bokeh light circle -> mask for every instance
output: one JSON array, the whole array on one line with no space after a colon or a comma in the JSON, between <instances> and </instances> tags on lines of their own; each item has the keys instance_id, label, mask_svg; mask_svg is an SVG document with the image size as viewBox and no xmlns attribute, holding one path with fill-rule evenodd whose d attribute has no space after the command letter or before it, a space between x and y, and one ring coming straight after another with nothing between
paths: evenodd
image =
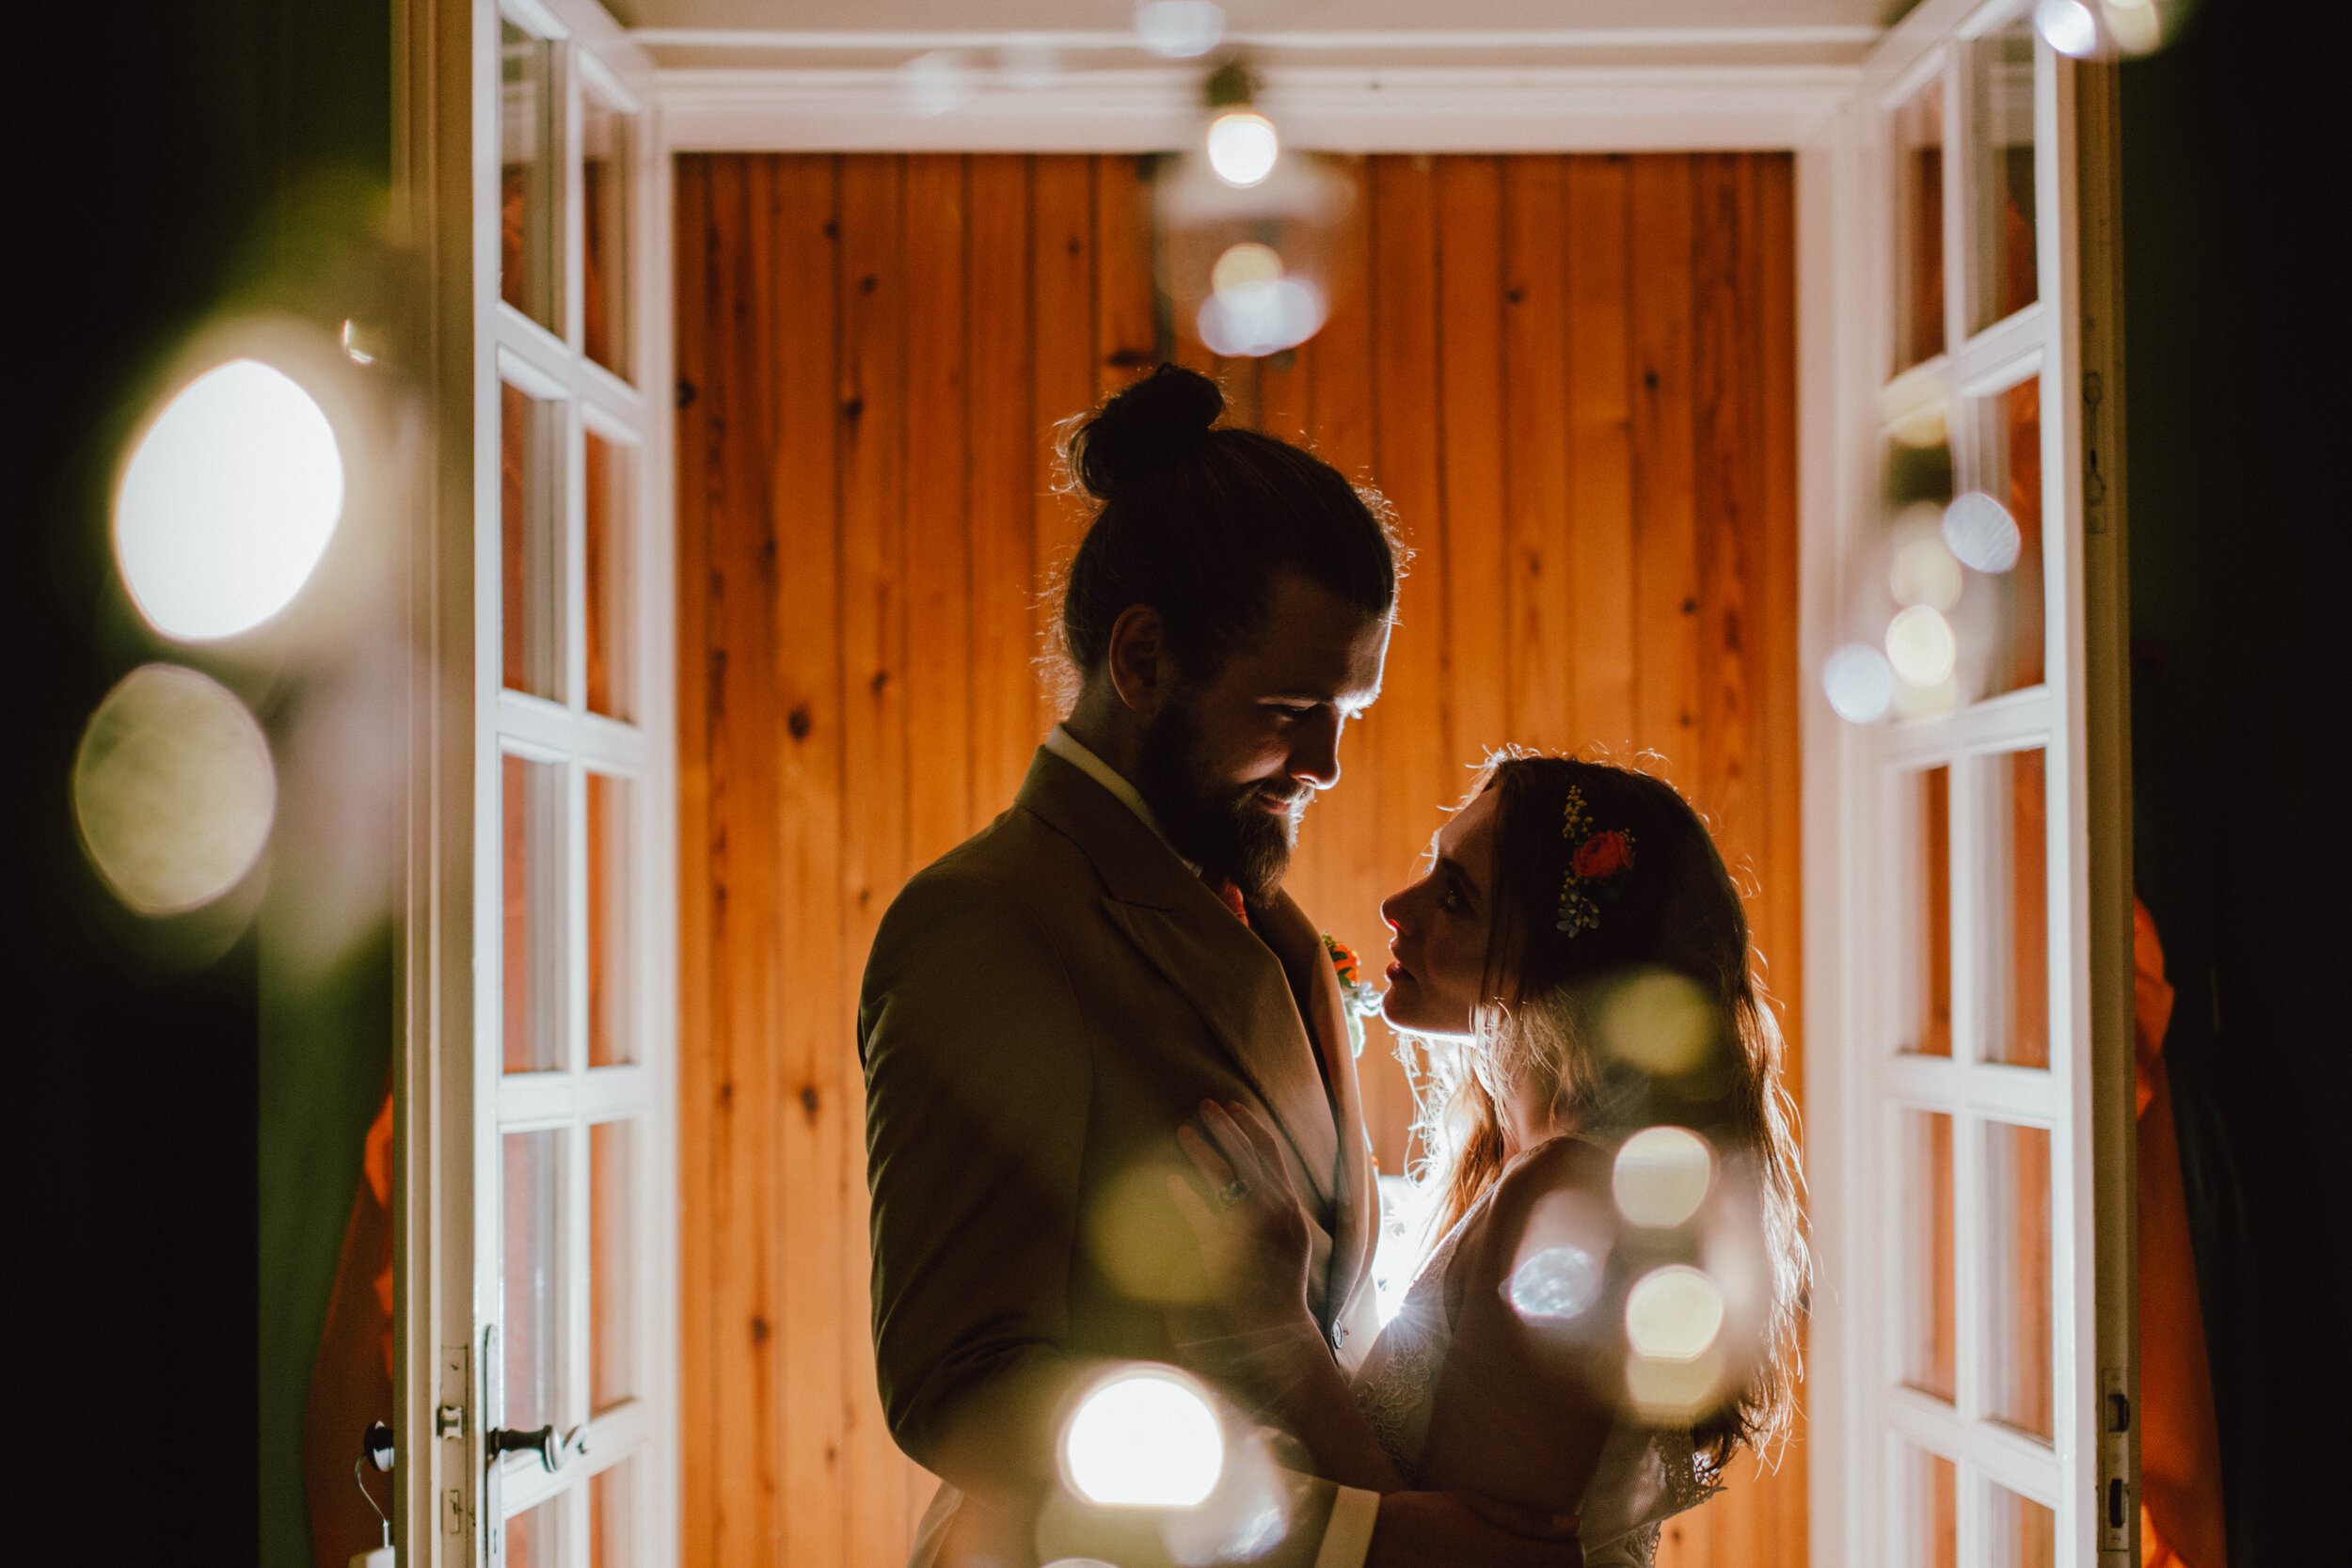
<instances>
[{"instance_id":1,"label":"bokeh light circle","mask_svg":"<svg viewBox=\"0 0 2352 1568\"><path fill-rule=\"evenodd\" d=\"M1866 644L1851 643L1836 649L1823 663L1822 683L1825 696L1840 718L1856 724L1871 723L1885 715L1895 699L1895 674L1883 651Z\"/></svg>"},{"instance_id":2,"label":"bokeh light circle","mask_svg":"<svg viewBox=\"0 0 2352 1568\"><path fill-rule=\"evenodd\" d=\"M2034 25L2054 51L2074 57L2087 57L2096 49L2098 39L2097 21L2090 8L2079 0L2041 0L2034 11Z\"/></svg>"},{"instance_id":3,"label":"bokeh light circle","mask_svg":"<svg viewBox=\"0 0 2352 1568\"><path fill-rule=\"evenodd\" d=\"M1889 589L1899 606L1924 605L1948 613L1957 604L1962 594L1963 579L1960 562L1942 538L1931 533L1906 540L1896 549L1889 570Z\"/></svg>"},{"instance_id":4,"label":"bokeh light circle","mask_svg":"<svg viewBox=\"0 0 2352 1568\"><path fill-rule=\"evenodd\" d=\"M1207 1398L1192 1381L1169 1369L1154 1369L1112 1375L1087 1393L1066 1424L1062 1446L1065 1472L1074 1491L1103 1506L1181 1509L1198 1506L1214 1492L1223 1472L1225 1453L1221 1424Z\"/></svg>"},{"instance_id":5,"label":"bokeh light circle","mask_svg":"<svg viewBox=\"0 0 2352 1568\"><path fill-rule=\"evenodd\" d=\"M1603 1280L1603 1265L1582 1248L1565 1244L1544 1248L1518 1264L1506 1284L1505 1294L1514 1310L1522 1318L1536 1322L1567 1320L1581 1314L1597 1298Z\"/></svg>"},{"instance_id":6,"label":"bokeh light circle","mask_svg":"<svg viewBox=\"0 0 2352 1568\"><path fill-rule=\"evenodd\" d=\"M1909 686L1925 689L1936 687L1952 676L1957 663L1957 640L1948 622L1937 610L1926 605L1915 605L1900 611L1890 621L1885 639L1886 657L1895 673Z\"/></svg>"},{"instance_id":7,"label":"bokeh light circle","mask_svg":"<svg viewBox=\"0 0 2352 1568\"><path fill-rule=\"evenodd\" d=\"M1146 51L1163 58L1194 58L1215 48L1224 35L1226 20L1222 8L1213 0L1144 0L1134 8L1134 26Z\"/></svg>"},{"instance_id":8,"label":"bokeh light circle","mask_svg":"<svg viewBox=\"0 0 2352 1568\"><path fill-rule=\"evenodd\" d=\"M1235 110L1220 115L1212 122L1207 135L1206 150L1211 168L1225 183L1241 189L1260 184L1272 173L1279 153L1279 136L1272 122L1261 115L1246 110Z\"/></svg>"},{"instance_id":9,"label":"bokeh light circle","mask_svg":"<svg viewBox=\"0 0 2352 1568\"><path fill-rule=\"evenodd\" d=\"M102 702L86 727L73 763L72 800L83 844L101 875L127 906L147 916L185 912L213 902L236 885L260 857L274 820L278 786L268 743L259 724L238 698L208 676L178 665L150 664L131 672Z\"/></svg>"},{"instance_id":10,"label":"bokeh light circle","mask_svg":"<svg viewBox=\"0 0 2352 1568\"><path fill-rule=\"evenodd\" d=\"M182 641L215 641L248 630L279 612L300 591L324 553L342 512L345 469L333 429L315 399L290 376L256 359L237 357L199 376L174 396L144 434L123 473L115 506L114 543L123 579L140 612L158 632Z\"/></svg>"},{"instance_id":11,"label":"bokeh light circle","mask_svg":"<svg viewBox=\"0 0 2352 1568\"><path fill-rule=\"evenodd\" d=\"M1226 357L1255 357L1274 354L1302 342L1319 329L1325 318L1323 296L1313 286L1298 278L1281 277L1269 281L1248 280L1219 290L1202 304L1196 320L1203 344Z\"/></svg>"},{"instance_id":12,"label":"bokeh light circle","mask_svg":"<svg viewBox=\"0 0 2352 1568\"><path fill-rule=\"evenodd\" d=\"M2010 510L1994 498L1981 491L1968 491L1956 498L1943 512L1940 529L1943 543L1962 563L1983 574L1999 575L2016 566L2022 548L2022 532Z\"/></svg>"},{"instance_id":13,"label":"bokeh light circle","mask_svg":"<svg viewBox=\"0 0 2352 1568\"><path fill-rule=\"evenodd\" d=\"M1212 269L1211 283L1213 292L1223 293L1248 285L1271 283L1282 277L1285 270L1280 256L1273 247L1258 242L1245 241L1232 245L1221 254Z\"/></svg>"},{"instance_id":14,"label":"bokeh light circle","mask_svg":"<svg viewBox=\"0 0 2352 1568\"><path fill-rule=\"evenodd\" d=\"M1708 1192L1713 1173L1713 1154L1707 1141L1694 1132L1679 1126L1658 1125L1635 1132L1621 1145L1613 1165L1613 1195L1620 1212L1633 1225L1656 1228L1677 1227L1694 1215Z\"/></svg>"},{"instance_id":15,"label":"bokeh light circle","mask_svg":"<svg viewBox=\"0 0 2352 1568\"><path fill-rule=\"evenodd\" d=\"M1713 1345L1724 1323L1725 1306L1722 1291L1705 1271L1683 1264L1671 1264L1651 1271L1636 1282L1627 1297L1625 1319L1628 1338L1637 1354L1659 1361L1693 1362Z\"/></svg>"}]
</instances>

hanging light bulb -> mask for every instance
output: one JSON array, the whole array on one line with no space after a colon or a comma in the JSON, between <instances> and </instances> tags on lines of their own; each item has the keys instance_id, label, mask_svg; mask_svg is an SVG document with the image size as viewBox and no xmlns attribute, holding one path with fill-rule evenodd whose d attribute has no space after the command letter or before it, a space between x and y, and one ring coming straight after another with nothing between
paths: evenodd
<instances>
[{"instance_id":1,"label":"hanging light bulb","mask_svg":"<svg viewBox=\"0 0 2352 1568\"><path fill-rule=\"evenodd\" d=\"M1237 58L1214 71L1205 85L1206 123L1195 150L1164 166L1156 193L1160 275L1164 288L1210 351L1226 357L1263 356L1294 347L1317 332L1330 312L1329 257L1352 204L1352 188L1311 156L1285 150L1275 122L1255 106L1256 81Z\"/></svg>"}]
</instances>

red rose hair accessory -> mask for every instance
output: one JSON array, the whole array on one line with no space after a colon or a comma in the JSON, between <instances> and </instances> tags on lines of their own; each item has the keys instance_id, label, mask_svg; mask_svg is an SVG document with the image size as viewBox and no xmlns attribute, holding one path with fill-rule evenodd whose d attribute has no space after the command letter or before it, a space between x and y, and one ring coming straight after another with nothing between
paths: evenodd
<instances>
[{"instance_id":1,"label":"red rose hair accessory","mask_svg":"<svg viewBox=\"0 0 2352 1568\"><path fill-rule=\"evenodd\" d=\"M1567 792L1564 813L1564 839L1571 847L1559 907L1557 930L1571 938L1600 924L1600 901L1613 902L1622 894L1622 877L1630 870L1635 857L1633 834L1618 830L1595 831L1580 787L1571 787Z\"/></svg>"}]
</instances>

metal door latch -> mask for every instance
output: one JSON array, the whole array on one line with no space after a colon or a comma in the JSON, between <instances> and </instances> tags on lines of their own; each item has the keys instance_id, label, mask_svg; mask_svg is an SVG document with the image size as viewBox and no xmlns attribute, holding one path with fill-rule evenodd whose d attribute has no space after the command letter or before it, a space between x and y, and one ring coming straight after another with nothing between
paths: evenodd
<instances>
[{"instance_id":1,"label":"metal door latch","mask_svg":"<svg viewBox=\"0 0 2352 1568\"><path fill-rule=\"evenodd\" d=\"M465 1407L461 1404L444 1403L437 1407L436 1414L436 1434L441 1439L463 1440L467 1434Z\"/></svg>"}]
</instances>

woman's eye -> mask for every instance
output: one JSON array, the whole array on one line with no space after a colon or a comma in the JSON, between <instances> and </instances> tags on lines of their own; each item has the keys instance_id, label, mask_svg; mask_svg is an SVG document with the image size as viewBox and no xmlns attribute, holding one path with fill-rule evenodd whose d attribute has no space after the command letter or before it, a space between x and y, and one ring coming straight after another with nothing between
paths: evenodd
<instances>
[{"instance_id":1,"label":"woman's eye","mask_svg":"<svg viewBox=\"0 0 2352 1568\"><path fill-rule=\"evenodd\" d=\"M1444 895L1440 904L1441 909L1453 913L1462 913L1467 906L1457 886L1449 882L1445 888Z\"/></svg>"}]
</instances>

